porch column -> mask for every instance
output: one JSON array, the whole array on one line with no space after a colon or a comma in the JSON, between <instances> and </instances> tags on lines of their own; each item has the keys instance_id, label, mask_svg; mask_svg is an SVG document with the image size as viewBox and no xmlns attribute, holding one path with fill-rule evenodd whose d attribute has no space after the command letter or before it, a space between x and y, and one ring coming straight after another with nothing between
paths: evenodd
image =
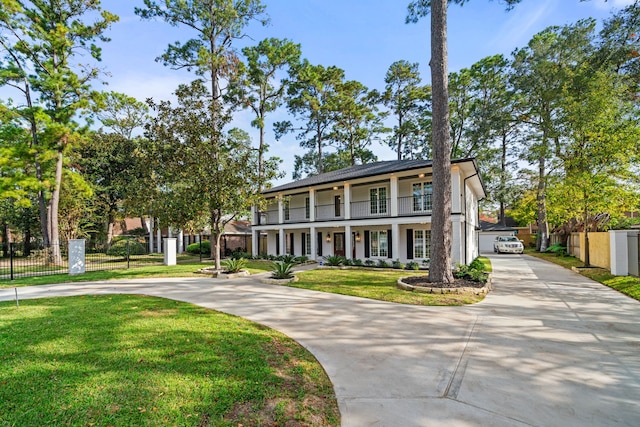
<instances>
[{"instance_id":1,"label":"porch column","mask_svg":"<svg viewBox=\"0 0 640 427\"><path fill-rule=\"evenodd\" d=\"M316 260L317 254L317 236L316 227L312 225L309 232L310 234L310 254L309 259L311 259Z\"/></svg>"},{"instance_id":2,"label":"porch column","mask_svg":"<svg viewBox=\"0 0 640 427\"><path fill-rule=\"evenodd\" d=\"M391 223L392 238L390 244L391 244L392 252L393 259L399 259L400 257L400 247L399 243L400 239L399 224L395 223Z\"/></svg>"},{"instance_id":3,"label":"porch column","mask_svg":"<svg viewBox=\"0 0 640 427\"><path fill-rule=\"evenodd\" d=\"M149 254L153 253L154 243L154 238L153 234L154 230L154 221L153 217L149 217L149 246L148 248Z\"/></svg>"},{"instance_id":4,"label":"porch column","mask_svg":"<svg viewBox=\"0 0 640 427\"><path fill-rule=\"evenodd\" d=\"M345 225L345 256L348 260L353 258L353 254L352 250L353 248L352 243L351 226L349 225Z\"/></svg>"},{"instance_id":5,"label":"porch column","mask_svg":"<svg viewBox=\"0 0 640 427\"><path fill-rule=\"evenodd\" d=\"M309 190L309 221L314 223L315 219L315 191L312 187Z\"/></svg>"},{"instance_id":6,"label":"porch column","mask_svg":"<svg viewBox=\"0 0 640 427\"><path fill-rule=\"evenodd\" d=\"M158 253L162 253L162 247L161 249L162 242L162 238L161 225L159 219L157 222L157 229L156 236L157 236L156 240L157 244L157 248L156 252Z\"/></svg>"},{"instance_id":7,"label":"porch column","mask_svg":"<svg viewBox=\"0 0 640 427\"><path fill-rule=\"evenodd\" d=\"M251 232L252 242L251 250L252 256L254 256L255 257L259 255L259 240L260 232L254 229L253 228Z\"/></svg>"},{"instance_id":8,"label":"porch column","mask_svg":"<svg viewBox=\"0 0 640 427\"><path fill-rule=\"evenodd\" d=\"M351 218L350 210L351 204L351 194L350 185L347 181L344 184L344 203L345 219L348 220Z\"/></svg>"},{"instance_id":9,"label":"porch column","mask_svg":"<svg viewBox=\"0 0 640 427\"><path fill-rule=\"evenodd\" d=\"M279 251L280 255L285 255L286 253L286 238L285 231L282 227L279 231L279 244L280 246Z\"/></svg>"},{"instance_id":10,"label":"porch column","mask_svg":"<svg viewBox=\"0 0 640 427\"><path fill-rule=\"evenodd\" d=\"M398 187L398 180L397 176L392 175L390 178L390 203L391 207L390 212L391 217L398 217L398 207L399 201L398 194L399 194ZM394 254L397 253L394 247Z\"/></svg>"},{"instance_id":11,"label":"porch column","mask_svg":"<svg viewBox=\"0 0 640 427\"><path fill-rule=\"evenodd\" d=\"M178 236L177 248L177 252L178 254L182 254L184 251L184 233L182 229L179 229Z\"/></svg>"}]
</instances>

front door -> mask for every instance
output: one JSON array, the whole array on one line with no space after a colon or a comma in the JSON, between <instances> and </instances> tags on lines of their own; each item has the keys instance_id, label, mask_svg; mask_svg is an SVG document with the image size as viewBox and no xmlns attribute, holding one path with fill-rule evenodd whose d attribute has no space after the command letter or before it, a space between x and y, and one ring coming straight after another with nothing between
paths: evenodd
<instances>
[{"instance_id":1,"label":"front door","mask_svg":"<svg viewBox=\"0 0 640 427\"><path fill-rule=\"evenodd\" d=\"M334 252L333 250L334 255L339 256L345 256L345 233L341 232L343 233L334 233Z\"/></svg>"}]
</instances>

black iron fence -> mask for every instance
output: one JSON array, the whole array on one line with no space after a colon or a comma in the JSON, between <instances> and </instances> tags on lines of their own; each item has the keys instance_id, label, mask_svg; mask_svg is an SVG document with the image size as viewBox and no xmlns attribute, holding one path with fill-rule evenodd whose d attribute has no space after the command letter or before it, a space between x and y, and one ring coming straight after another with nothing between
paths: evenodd
<instances>
[{"instance_id":1,"label":"black iron fence","mask_svg":"<svg viewBox=\"0 0 640 427\"><path fill-rule=\"evenodd\" d=\"M65 274L69 272L69 260L68 245L64 243L43 247L42 242L29 242L28 244L20 243L10 243L0 259L0 279L9 280L25 277L56 274ZM109 244L90 240L85 241L85 254L84 263L85 271L93 271L131 268L152 265L159 265L163 263L163 254L149 254L149 245L146 238L135 236L120 236Z\"/></svg>"}]
</instances>

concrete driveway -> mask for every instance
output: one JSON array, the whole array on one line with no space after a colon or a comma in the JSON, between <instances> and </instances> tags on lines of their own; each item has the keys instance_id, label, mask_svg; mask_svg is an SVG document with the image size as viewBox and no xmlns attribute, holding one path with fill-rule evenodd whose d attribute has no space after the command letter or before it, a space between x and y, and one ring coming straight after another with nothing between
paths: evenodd
<instances>
[{"instance_id":1,"label":"concrete driveway","mask_svg":"<svg viewBox=\"0 0 640 427\"><path fill-rule=\"evenodd\" d=\"M222 280L202 279L156 279L18 288L19 298L112 293L144 294L185 301L251 319L281 331L298 341L313 353L324 367L334 384L342 416L342 425L348 427L373 426L640 426L640 303L574 273L528 256L512 255L489 255L494 266L494 290L482 303L467 307L416 307L256 283L249 279ZM14 299L14 289L0 290L0 300Z\"/></svg>"}]
</instances>

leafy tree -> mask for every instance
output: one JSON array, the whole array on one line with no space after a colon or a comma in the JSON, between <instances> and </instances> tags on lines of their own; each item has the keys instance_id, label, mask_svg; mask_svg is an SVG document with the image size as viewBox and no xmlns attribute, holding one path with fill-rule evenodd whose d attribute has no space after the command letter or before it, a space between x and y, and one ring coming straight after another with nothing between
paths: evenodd
<instances>
[{"instance_id":1,"label":"leafy tree","mask_svg":"<svg viewBox=\"0 0 640 427\"><path fill-rule=\"evenodd\" d=\"M33 148L36 156L34 160L37 178L48 192L41 190L39 196L43 237L46 245L53 244L51 255L54 260L60 259L59 246L58 213L65 152L78 138L76 125L73 120L82 107L87 107L91 91L89 85L90 81L98 76L98 68L84 65L77 66L80 56L87 51L96 62L100 60L101 51L95 41L109 41L103 34L118 17L101 9L99 1L71 0L48 1L3 1L3 8L0 12L0 24L7 35L3 36L1 43L7 52L2 69L2 83L18 90L25 97L26 108L19 110L30 127ZM51 153L55 153L55 163L52 182L49 186L42 158L51 157ZM32 98L32 91L39 95L37 102ZM93 21L89 24L84 21L90 16Z\"/></svg>"},{"instance_id":2,"label":"leafy tree","mask_svg":"<svg viewBox=\"0 0 640 427\"><path fill-rule=\"evenodd\" d=\"M194 70L198 76L206 77L210 84L210 93L215 102L221 101L222 91L221 80L230 78L234 74L238 58L237 52L232 45L234 41L244 37L244 28L252 21L256 20L265 25L268 21L264 16L265 7L260 0L236 0L232 1L210 0L167 0L159 2L151 0L144 0L144 8L135 7L135 13L147 20L159 18L173 26L182 26L196 35L183 43L179 41L170 44L164 54L155 59L174 69Z\"/></svg>"},{"instance_id":3,"label":"leafy tree","mask_svg":"<svg viewBox=\"0 0 640 427\"><path fill-rule=\"evenodd\" d=\"M251 109L254 114L253 126L259 129L258 159L258 169L261 176L265 161L264 157L269 148L265 138L265 121L267 114L276 110L282 103L285 95L288 82L283 78L279 83L275 82L278 71L286 71L300 63L300 46L288 40L270 38L262 41L256 46L243 48L242 52L246 59L246 63L239 63L238 73L232 78L229 97L231 101L245 108ZM260 190L264 187L264 182L261 178Z\"/></svg>"},{"instance_id":4,"label":"leafy tree","mask_svg":"<svg viewBox=\"0 0 640 427\"><path fill-rule=\"evenodd\" d=\"M449 116L447 38L447 10L448 0L415 0L409 4L409 11L406 22L416 22L420 18L431 12L431 62L432 92L433 178L432 251L430 268L429 281L450 283L454 280L451 268L451 245L452 237L451 214L451 143L449 133ZM509 8L521 0L505 0ZM464 4L465 0L452 0L456 3Z\"/></svg>"},{"instance_id":5,"label":"leafy tree","mask_svg":"<svg viewBox=\"0 0 640 427\"><path fill-rule=\"evenodd\" d=\"M321 65L312 65L305 59L300 66L291 69L291 83L288 89L287 107L289 112L302 123L300 128L295 128L290 121L275 123L276 139L287 133L297 131L297 138L300 142L301 147L309 149L309 154L302 157L297 155L293 179L302 178L303 173L312 174L320 174L324 172L323 159L323 151L329 142L328 136L336 119L335 110L336 97L344 78L344 71L336 66L325 67Z\"/></svg>"},{"instance_id":6,"label":"leafy tree","mask_svg":"<svg viewBox=\"0 0 640 427\"><path fill-rule=\"evenodd\" d=\"M409 63L406 59L392 63L385 76L385 89L381 96L382 103L389 108L392 115L396 120L391 136L386 141L389 146L397 152L398 160L405 158L423 157L423 153L428 155L429 150L424 150L425 143L430 127L430 116L429 105L431 93L430 87L421 85L421 79L417 63Z\"/></svg>"},{"instance_id":7,"label":"leafy tree","mask_svg":"<svg viewBox=\"0 0 640 427\"><path fill-rule=\"evenodd\" d=\"M547 202L546 198L547 176L554 165L554 156L560 145L560 118L563 87L568 81L572 68L587 62L591 51L591 44L595 22L591 20L583 20L574 25L561 27L551 27L535 35L526 47L514 52L513 69L513 83L520 96L522 108L521 121L530 126L533 133L527 138L528 146L524 154L525 159L538 164L538 212L537 223L539 235L538 246L539 251L545 251L549 240L549 222L547 216Z\"/></svg>"},{"instance_id":8,"label":"leafy tree","mask_svg":"<svg viewBox=\"0 0 640 427\"><path fill-rule=\"evenodd\" d=\"M149 119L149 109L147 105L125 94L116 92L108 92L100 94L94 107L96 115L104 127L128 140L132 139L135 128L143 128L146 123Z\"/></svg>"},{"instance_id":9,"label":"leafy tree","mask_svg":"<svg viewBox=\"0 0 640 427\"><path fill-rule=\"evenodd\" d=\"M229 117L220 112L219 105L213 100L203 81L197 80L188 85L181 85L176 92L177 105L173 106L167 101L151 104L157 116L148 128L149 144L147 151L150 160L157 162L153 165L158 185L155 198L162 209L158 210L161 221L166 224L180 225L206 217L211 228L212 238L212 256L215 260L216 269L220 269L220 255L221 237L226 223L248 212L250 206L261 203L261 195L254 190L259 186L258 159L246 132L236 129L224 133L223 128ZM276 172L274 166L264 169L264 178L272 179Z\"/></svg>"},{"instance_id":10,"label":"leafy tree","mask_svg":"<svg viewBox=\"0 0 640 427\"><path fill-rule=\"evenodd\" d=\"M376 105L376 92L371 92L362 83L353 80L344 82L338 86L334 104L335 120L329 137L337 147L338 157L346 160L330 167L325 170L333 170L377 160L376 156L368 147L375 136L386 130L383 125L382 118L386 115L378 113Z\"/></svg>"}]
</instances>

